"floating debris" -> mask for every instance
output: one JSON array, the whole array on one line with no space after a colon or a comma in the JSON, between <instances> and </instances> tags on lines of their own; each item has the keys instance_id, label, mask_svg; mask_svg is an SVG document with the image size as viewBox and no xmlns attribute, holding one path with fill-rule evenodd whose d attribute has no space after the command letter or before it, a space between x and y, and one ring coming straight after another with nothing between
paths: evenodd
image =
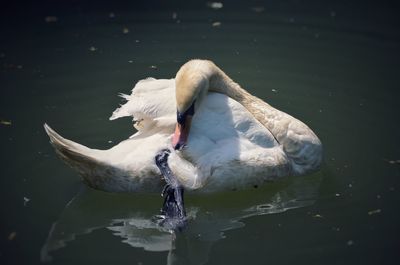
<instances>
[{"instance_id":1,"label":"floating debris","mask_svg":"<svg viewBox=\"0 0 400 265\"><path fill-rule=\"evenodd\" d=\"M348 246L350 246L354 245L354 241L352 240L348 240L347 243Z\"/></svg>"},{"instance_id":2,"label":"floating debris","mask_svg":"<svg viewBox=\"0 0 400 265\"><path fill-rule=\"evenodd\" d=\"M11 126L12 124L13 123L9 120L6 120L0 119L0 124L2 125Z\"/></svg>"},{"instance_id":3,"label":"floating debris","mask_svg":"<svg viewBox=\"0 0 400 265\"><path fill-rule=\"evenodd\" d=\"M133 60L129 60L128 63L133 63Z\"/></svg>"},{"instance_id":4,"label":"floating debris","mask_svg":"<svg viewBox=\"0 0 400 265\"><path fill-rule=\"evenodd\" d=\"M14 231L15 232L11 232L8 237L8 240L12 241L13 240L16 238L17 233Z\"/></svg>"},{"instance_id":5,"label":"floating debris","mask_svg":"<svg viewBox=\"0 0 400 265\"><path fill-rule=\"evenodd\" d=\"M348 187L351 188L354 186L350 183L349 185L348 183Z\"/></svg>"},{"instance_id":6,"label":"floating debris","mask_svg":"<svg viewBox=\"0 0 400 265\"><path fill-rule=\"evenodd\" d=\"M135 43L139 43L141 41L139 40L135 40Z\"/></svg>"},{"instance_id":7,"label":"floating debris","mask_svg":"<svg viewBox=\"0 0 400 265\"><path fill-rule=\"evenodd\" d=\"M325 218L323 216L319 214L316 214L312 217L315 218Z\"/></svg>"},{"instance_id":8,"label":"floating debris","mask_svg":"<svg viewBox=\"0 0 400 265\"><path fill-rule=\"evenodd\" d=\"M127 34L131 31L126 27L124 27L122 31L124 35L125 34Z\"/></svg>"},{"instance_id":9,"label":"floating debris","mask_svg":"<svg viewBox=\"0 0 400 265\"><path fill-rule=\"evenodd\" d=\"M216 10L223 8L223 3L219 2L207 2L207 5L208 7L213 9Z\"/></svg>"},{"instance_id":10,"label":"floating debris","mask_svg":"<svg viewBox=\"0 0 400 265\"><path fill-rule=\"evenodd\" d=\"M96 47L92 46L89 48L89 51L94 52L98 50Z\"/></svg>"},{"instance_id":11,"label":"floating debris","mask_svg":"<svg viewBox=\"0 0 400 265\"><path fill-rule=\"evenodd\" d=\"M256 6L251 8L254 12L259 13L263 12L265 9L263 6Z\"/></svg>"},{"instance_id":12,"label":"floating debris","mask_svg":"<svg viewBox=\"0 0 400 265\"><path fill-rule=\"evenodd\" d=\"M58 21L58 18L55 16L46 16L45 18L45 22L48 23L54 23Z\"/></svg>"},{"instance_id":13,"label":"floating debris","mask_svg":"<svg viewBox=\"0 0 400 265\"><path fill-rule=\"evenodd\" d=\"M111 12L110 12L108 17L111 18L115 18L115 13Z\"/></svg>"},{"instance_id":14,"label":"floating debris","mask_svg":"<svg viewBox=\"0 0 400 265\"><path fill-rule=\"evenodd\" d=\"M110 144L114 142L111 140L109 140L108 143L110 143Z\"/></svg>"},{"instance_id":15,"label":"floating debris","mask_svg":"<svg viewBox=\"0 0 400 265\"><path fill-rule=\"evenodd\" d=\"M150 69L154 69L154 70L158 68L157 66L153 65L149 66Z\"/></svg>"},{"instance_id":16,"label":"floating debris","mask_svg":"<svg viewBox=\"0 0 400 265\"><path fill-rule=\"evenodd\" d=\"M400 164L400 160L388 160L386 161L390 164Z\"/></svg>"},{"instance_id":17,"label":"floating debris","mask_svg":"<svg viewBox=\"0 0 400 265\"><path fill-rule=\"evenodd\" d=\"M6 69L16 69L20 70L24 67L21 65L11 64L5 63L4 62L3 67Z\"/></svg>"},{"instance_id":18,"label":"floating debris","mask_svg":"<svg viewBox=\"0 0 400 265\"><path fill-rule=\"evenodd\" d=\"M220 27L222 23L218 21L214 22L212 24L213 27Z\"/></svg>"},{"instance_id":19,"label":"floating debris","mask_svg":"<svg viewBox=\"0 0 400 265\"><path fill-rule=\"evenodd\" d=\"M376 210L372 210L368 212L368 215L373 215L381 213L381 209L374 209Z\"/></svg>"},{"instance_id":20,"label":"floating debris","mask_svg":"<svg viewBox=\"0 0 400 265\"><path fill-rule=\"evenodd\" d=\"M271 89L272 92L277 93L279 91L276 89Z\"/></svg>"},{"instance_id":21,"label":"floating debris","mask_svg":"<svg viewBox=\"0 0 400 265\"><path fill-rule=\"evenodd\" d=\"M26 198L28 197L23 197L24 202L24 206L28 205L26 204L32 199Z\"/></svg>"},{"instance_id":22,"label":"floating debris","mask_svg":"<svg viewBox=\"0 0 400 265\"><path fill-rule=\"evenodd\" d=\"M335 194L336 197L340 197L341 195L338 193Z\"/></svg>"}]
</instances>

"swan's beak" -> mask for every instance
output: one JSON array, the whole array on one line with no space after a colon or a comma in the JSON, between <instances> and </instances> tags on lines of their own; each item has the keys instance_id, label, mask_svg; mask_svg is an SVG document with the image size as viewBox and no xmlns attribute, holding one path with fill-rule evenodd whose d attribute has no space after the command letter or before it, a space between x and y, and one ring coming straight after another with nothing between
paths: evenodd
<instances>
[{"instance_id":1,"label":"swan's beak","mask_svg":"<svg viewBox=\"0 0 400 265\"><path fill-rule=\"evenodd\" d=\"M185 119L182 121L178 121L176 125L175 131L172 140L172 145L175 150L180 150L184 148L186 144L188 137L190 129L192 117L191 115L186 115Z\"/></svg>"}]
</instances>

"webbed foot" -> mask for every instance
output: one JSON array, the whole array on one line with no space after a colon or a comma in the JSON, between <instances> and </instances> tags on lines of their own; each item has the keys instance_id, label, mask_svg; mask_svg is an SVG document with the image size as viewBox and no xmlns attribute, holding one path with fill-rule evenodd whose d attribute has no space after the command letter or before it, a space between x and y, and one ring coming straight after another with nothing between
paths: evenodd
<instances>
[{"instance_id":1,"label":"webbed foot","mask_svg":"<svg viewBox=\"0 0 400 265\"><path fill-rule=\"evenodd\" d=\"M160 170L162 175L166 182L166 185L161 193L164 198L163 206L161 210L161 214L159 224L164 227L169 229L176 230L176 229L181 230L186 226L186 214L184 206L184 201L183 197L184 191L183 187L180 185L177 179L173 174L169 167L168 163L168 159L170 152L168 149L162 151L156 155L155 160L157 166Z\"/></svg>"}]
</instances>

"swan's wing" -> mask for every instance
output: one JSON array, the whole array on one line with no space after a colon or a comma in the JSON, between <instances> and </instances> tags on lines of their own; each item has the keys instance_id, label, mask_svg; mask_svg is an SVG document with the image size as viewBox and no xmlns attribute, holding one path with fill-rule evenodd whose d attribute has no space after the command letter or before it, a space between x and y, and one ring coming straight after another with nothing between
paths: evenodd
<instances>
[{"instance_id":1,"label":"swan's wing","mask_svg":"<svg viewBox=\"0 0 400 265\"><path fill-rule=\"evenodd\" d=\"M216 93L209 93L203 103L196 112L196 114L193 118L192 126L190 132L188 145L198 152L198 156L208 153L220 144L225 145L227 141L233 140L238 142L242 145L241 148L252 149L256 147L262 147L266 148L273 147L278 145L272 133L256 120L252 114L238 102L222 94Z\"/></svg>"},{"instance_id":2,"label":"swan's wing","mask_svg":"<svg viewBox=\"0 0 400 265\"><path fill-rule=\"evenodd\" d=\"M159 127L173 126L176 119L175 87L175 83L174 79L160 79L148 78L138 82L132 90L131 95L121 94L120 96L128 101L115 110L110 118L112 120L123 117L133 117L134 121L136 121L135 128L141 131L148 130L156 125Z\"/></svg>"}]
</instances>

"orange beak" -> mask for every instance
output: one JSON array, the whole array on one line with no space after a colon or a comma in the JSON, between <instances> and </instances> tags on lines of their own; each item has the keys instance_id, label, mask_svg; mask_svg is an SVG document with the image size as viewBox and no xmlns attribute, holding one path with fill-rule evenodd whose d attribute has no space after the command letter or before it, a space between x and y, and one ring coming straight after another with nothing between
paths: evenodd
<instances>
[{"instance_id":1,"label":"orange beak","mask_svg":"<svg viewBox=\"0 0 400 265\"><path fill-rule=\"evenodd\" d=\"M174 134L172 140L172 145L175 150L180 150L184 148L186 144L189 134L191 123L192 117L191 115L187 115L183 123L177 123L176 126Z\"/></svg>"}]
</instances>

